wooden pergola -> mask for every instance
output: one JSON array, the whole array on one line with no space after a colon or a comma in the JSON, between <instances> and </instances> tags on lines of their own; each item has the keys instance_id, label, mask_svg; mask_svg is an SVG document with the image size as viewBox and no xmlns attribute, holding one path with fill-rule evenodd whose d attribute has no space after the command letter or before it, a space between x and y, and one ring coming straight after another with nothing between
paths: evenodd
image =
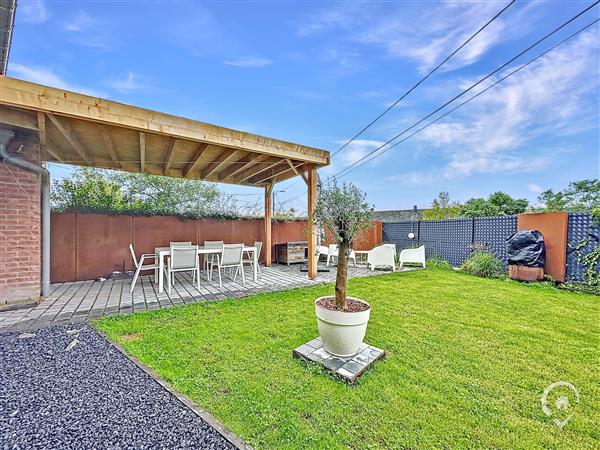
<instances>
[{"instance_id":1,"label":"wooden pergola","mask_svg":"<svg viewBox=\"0 0 600 450\"><path fill-rule=\"evenodd\" d=\"M308 215L315 209L317 185L317 168L328 165L330 157L327 151L209 124L193 120L8 77L0 75L0 125L17 133L33 133L39 138L42 160L77 165L258 187L263 188L265 194L264 249L271 249L272 190L275 183L300 175L308 187ZM316 277L316 231L309 220L308 242L309 256L309 277ZM271 265L271 251L265 251L265 264Z\"/></svg>"}]
</instances>

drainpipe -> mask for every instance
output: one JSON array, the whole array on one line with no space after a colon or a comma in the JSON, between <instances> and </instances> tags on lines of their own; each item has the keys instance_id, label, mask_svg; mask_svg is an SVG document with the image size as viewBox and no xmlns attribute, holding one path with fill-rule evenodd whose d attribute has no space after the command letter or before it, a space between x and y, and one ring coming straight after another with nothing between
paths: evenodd
<instances>
[{"instance_id":1,"label":"drainpipe","mask_svg":"<svg viewBox=\"0 0 600 450\"><path fill-rule=\"evenodd\" d=\"M42 239L41 260L42 264L41 277L41 296L49 296L50 278L50 176L48 171L44 168L35 164L20 158L15 157L7 152L6 146L14 136L14 133L8 130L0 129L0 160L25 170L36 173L41 175L41 229Z\"/></svg>"}]
</instances>

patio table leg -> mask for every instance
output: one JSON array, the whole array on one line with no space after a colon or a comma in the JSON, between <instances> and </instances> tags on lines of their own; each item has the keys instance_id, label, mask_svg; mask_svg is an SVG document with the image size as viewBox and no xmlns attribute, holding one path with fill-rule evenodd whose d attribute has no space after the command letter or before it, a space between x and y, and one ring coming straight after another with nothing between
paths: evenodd
<instances>
[{"instance_id":1,"label":"patio table leg","mask_svg":"<svg viewBox=\"0 0 600 450\"><path fill-rule=\"evenodd\" d=\"M257 251L255 250L251 253L253 253L253 280L256 281L257 281L258 263L258 258Z\"/></svg>"}]
</instances>

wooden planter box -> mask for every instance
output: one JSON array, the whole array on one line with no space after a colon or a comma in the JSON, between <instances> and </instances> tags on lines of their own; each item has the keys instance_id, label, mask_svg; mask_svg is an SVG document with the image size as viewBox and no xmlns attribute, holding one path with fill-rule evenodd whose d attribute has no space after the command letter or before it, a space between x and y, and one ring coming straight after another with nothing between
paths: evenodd
<instances>
[{"instance_id":1,"label":"wooden planter box","mask_svg":"<svg viewBox=\"0 0 600 450\"><path fill-rule=\"evenodd\" d=\"M542 281L544 278L544 268L540 267L530 267L519 265L509 265L509 278L516 280L523 281Z\"/></svg>"},{"instance_id":2,"label":"wooden planter box","mask_svg":"<svg viewBox=\"0 0 600 450\"><path fill-rule=\"evenodd\" d=\"M277 262L280 263L290 264L295 263L303 263L307 260L308 242L306 241L293 241L289 242L283 243L276 245L276 252Z\"/></svg>"}]
</instances>

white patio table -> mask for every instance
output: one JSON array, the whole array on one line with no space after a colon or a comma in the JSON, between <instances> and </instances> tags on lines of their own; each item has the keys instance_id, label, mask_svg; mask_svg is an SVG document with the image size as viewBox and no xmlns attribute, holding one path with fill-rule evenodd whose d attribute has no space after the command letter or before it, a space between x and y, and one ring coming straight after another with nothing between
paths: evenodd
<instances>
[{"instance_id":1,"label":"white patio table","mask_svg":"<svg viewBox=\"0 0 600 450\"><path fill-rule=\"evenodd\" d=\"M158 282L159 286L159 293L163 293L164 289L164 277L165 257L170 255L170 247L155 247L155 253L158 257L159 265L159 269L155 271L155 282ZM253 280L257 281L258 274L257 272L258 256L256 247L244 245L243 251L251 253L254 262L253 267ZM203 246L198 246L198 255L221 254L222 250L215 248L206 248Z\"/></svg>"}]
</instances>

